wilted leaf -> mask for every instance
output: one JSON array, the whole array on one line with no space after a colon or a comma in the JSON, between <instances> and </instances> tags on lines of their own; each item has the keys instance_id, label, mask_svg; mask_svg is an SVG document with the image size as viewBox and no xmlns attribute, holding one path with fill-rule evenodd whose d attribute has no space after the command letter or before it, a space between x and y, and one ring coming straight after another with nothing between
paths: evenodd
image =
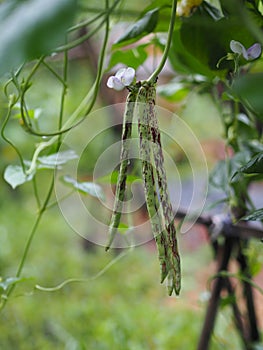
<instances>
[{"instance_id":1,"label":"wilted leaf","mask_svg":"<svg viewBox=\"0 0 263 350\"><path fill-rule=\"evenodd\" d=\"M4 178L7 183L10 184L13 189L14 189L18 186L26 182L31 181L34 175L32 172L30 175L26 175L23 170L22 166L14 165L9 165L5 170L4 174Z\"/></svg>"},{"instance_id":2,"label":"wilted leaf","mask_svg":"<svg viewBox=\"0 0 263 350\"><path fill-rule=\"evenodd\" d=\"M71 177L67 175L62 178L62 179L64 183L81 192L81 193L88 194L101 200L104 200L105 196L102 189L99 185L92 182L79 182Z\"/></svg>"}]
</instances>

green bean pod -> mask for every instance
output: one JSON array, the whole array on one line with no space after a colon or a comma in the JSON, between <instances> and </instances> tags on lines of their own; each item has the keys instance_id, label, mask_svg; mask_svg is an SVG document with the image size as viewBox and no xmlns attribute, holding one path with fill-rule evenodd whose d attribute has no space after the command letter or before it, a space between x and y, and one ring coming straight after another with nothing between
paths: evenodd
<instances>
[{"instance_id":1,"label":"green bean pod","mask_svg":"<svg viewBox=\"0 0 263 350\"><path fill-rule=\"evenodd\" d=\"M161 138L155 105L156 89L155 84L150 84L147 90L147 102L150 116L149 121L151 133L151 138L153 150L153 154L156 170L159 193L161 204L169 245L168 253L169 251L170 268L168 278L168 292L170 296L174 290L177 295L179 294L181 286L181 275L180 258L179 254L176 234L176 230L174 222L174 215L169 195L167 178L164 163L164 159L161 142Z\"/></svg>"},{"instance_id":2,"label":"green bean pod","mask_svg":"<svg viewBox=\"0 0 263 350\"><path fill-rule=\"evenodd\" d=\"M115 196L113 211L109 227L109 237L105 249L107 251L109 250L111 245L118 230L122 213L123 204L125 193L126 185L127 173L129 162L129 141L131 137L133 117L135 104L138 91L138 87L135 85L129 93L127 97L124 115L122 134L122 139L120 161L120 168L117 181Z\"/></svg>"},{"instance_id":3,"label":"green bean pod","mask_svg":"<svg viewBox=\"0 0 263 350\"><path fill-rule=\"evenodd\" d=\"M178 295L180 291L181 283L181 277L180 258L178 250L175 225L173 212L168 192L167 179L165 168L160 135L155 106L155 101L156 89L154 83L144 82L138 93L137 102L140 105L138 114L139 114L138 120L140 140L140 152L142 160L142 172L144 180L144 184L147 207L159 255L159 259L161 268L161 282L167 277L168 294L171 295L173 291ZM156 186L158 190L159 198L157 197ZM157 211L160 203L161 210ZM155 163L155 170L152 164Z\"/></svg>"},{"instance_id":4,"label":"green bean pod","mask_svg":"<svg viewBox=\"0 0 263 350\"><path fill-rule=\"evenodd\" d=\"M168 254L167 249L167 244L161 216L158 206L159 203L157 195L154 174L154 169L152 165L151 136L149 125L149 105L147 102L147 87L142 86L139 91L137 100L136 111L138 114L138 127L140 143L140 155L142 167L142 173L144 184L144 189L147 208L153 233L158 251L161 274L161 284L165 279L169 272L169 266L167 258Z\"/></svg>"}]
</instances>

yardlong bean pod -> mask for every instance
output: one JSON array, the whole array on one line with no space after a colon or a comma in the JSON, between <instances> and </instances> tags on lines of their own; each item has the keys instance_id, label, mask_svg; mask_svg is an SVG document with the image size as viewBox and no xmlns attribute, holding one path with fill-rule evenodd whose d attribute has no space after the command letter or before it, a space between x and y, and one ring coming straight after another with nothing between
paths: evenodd
<instances>
[{"instance_id":1,"label":"yardlong bean pod","mask_svg":"<svg viewBox=\"0 0 263 350\"><path fill-rule=\"evenodd\" d=\"M149 214L152 223L152 227L156 241L161 266L165 266L165 273L162 267L162 281L168 276L168 294L171 295L173 291L178 295L180 291L181 283L181 277L180 258L178 250L175 225L174 224L174 217L168 192L167 179L164 163L164 159L162 150L161 139L155 107L155 100L156 90L155 83L149 82L145 82L139 91L137 100L141 105L139 124L140 142L140 146L142 159L142 172L144 177L146 201ZM160 198L161 210L156 216L158 198L156 192L155 173L157 177L158 193ZM150 158L153 157L155 166L155 172ZM162 218L164 222L164 229L162 226Z\"/></svg>"},{"instance_id":2,"label":"yardlong bean pod","mask_svg":"<svg viewBox=\"0 0 263 350\"><path fill-rule=\"evenodd\" d=\"M105 248L106 251L108 251L113 241L118 229L122 212L123 204L125 193L127 174L128 167L129 163L129 141L131 137L133 117L136 99L138 91L138 86L136 85L131 87L130 91L127 97L125 110L124 115L122 135L122 143L120 159L120 168L116 188L116 190L113 211L109 228L109 238Z\"/></svg>"},{"instance_id":3,"label":"yardlong bean pod","mask_svg":"<svg viewBox=\"0 0 263 350\"><path fill-rule=\"evenodd\" d=\"M144 182L144 189L147 208L152 228L158 251L161 273L161 284L167 276L169 271L169 267L167 263L167 245L161 214L158 207L158 200L155 183L154 174L154 170L152 165L151 146L151 139L149 113L149 106L147 102L147 87L142 86L139 91L136 106L136 111L138 115L138 126L140 142L140 155L142 167L142 174Z\"/></svg>"},{"instance_id":4,"label":"yardlong bean pod","mask_svg":"<svg viewBox=\"0 0 263 350\"><path fill-rule=\"evenodd\" d=\"M132 86L127 99L124 116L122 137L121 160L120 169L117 184L113 212L109 229L109 239L105 250L109 249L116 234L119 226L125 193L127 173L129 161L129 149L130 145L129 140L131 136L133 117L136 112L138 120L139 143L140 155L144 185L145 198L152 229L158 251L161 274L161 284L167 277L168 294L171 295L174 291L178 295L180 291L181 283L180 257L178 251L176 231L173 212L168 192L167 179L164 163L164 159L161 142L161 137L159 129L155 106L156 84L149 81L144 81Z\"/></svg>"},{"instance_id":5,"label":"yardlong bean pod","mask_svg":"<svg viewBox=\"0 0 263 350\"><path fill-rule=\"evenodd\" d=\"M156 87L154 83L148 85L147 94L147 102L149 110L149 122L151 133L151 138L153 150L154 163L156 168L157 180L162 210L164 218L165 226L168 238L169 246L168 250L170 262L170 268L168 276L168 293L171 295L173 291L178 295L181 287L181 278L180 257L178 251L178 247L176 233L176 229L174 223L174 216L168 190L168 183L164 163L164 159L161 142L161 138L155 105L156 91Z\"/></svg>"}]
</instances>

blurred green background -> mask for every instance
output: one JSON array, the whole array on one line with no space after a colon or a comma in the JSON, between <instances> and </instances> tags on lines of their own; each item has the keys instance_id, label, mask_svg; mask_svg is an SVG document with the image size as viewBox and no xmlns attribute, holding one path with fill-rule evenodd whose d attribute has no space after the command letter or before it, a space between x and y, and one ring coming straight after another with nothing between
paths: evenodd
<instances>
[{"instance_id":1,"label":"blurred green background","mask_svg":"<svg viewBox=\"0 0 263 350\"><path fill-rule=\"evenodd\" d=\"M194 349L201 329L207 298L206 280L213 271L212 256L210 248L204 239L204 233L200 228L192 229L191 233L180 237L183 273L183 284L180 298L168 297L165 286L159 284L159 269L156 250L153 243L134 248L134 250L105 252L103 247L97 246L86 247L84 240L69 227L57 207L53 207L46 212L29 254L23 274L26 278L22 283L18 283L15 291L2 313L0 339L1 349L100 349L130 349L168 350L173 348ZM1 179L0 242L0 276L14 276L36 213L36 205L32 193L32 183L26 183L14 191ZM43 70L37 77L30 96L30 107L41 108L46 117L41 119L49 128L58 105L59 89L52 77ZM70 63L70 85L67 102L67 110L72 111L80 101L90 82L89 68L82 60ZM210 123L200 123L201 117L211 109L211 101L208 96L200 96L192 94L184 112L185 118L190 124L190 115L195 117L191 119L192 126L200 140L205 139L211 128ZM212 349L225 349L231 345L231 349L239 349L239 344L229 312L227 308L220 313L214 337ZM19 125L18 120L14 118L7 132L29 159L32 154L32 140ZM108 145L103 134L103 143L98 142L93 152L89 149L89 164L81 164L81 171L89 177L99 154ZM1 174L7 164L16 162L16 156L11 148L1 140ZM70 283L59 291L49 292L35 290L35 284L51 288L69 278L87 278L86 282ZM45 192L51 171L44 170L39 176L40 192ZM96 199L89 197L90 204L99 209L100 205ZM1 95L1 112L3 116L6 101ZM215 112L210 119L211 124L219 123ZM108 134L108 141L119 139L115 134ZM99 277L94 278L101 270L105 271ZM220 126L217 135L212 135L220 137ZM125 255L119 259L119 254Z\"/></svg>"},{"instance_id":2,"label":"blurred green background","mask_svg":"<svg viewBox=\"0 0 263 350\"><path fill-rule=\"evenodd\" d=\"M32 246L23 271L24 280L17 284L15 291L1 314L0 349L9 350L61 349L72 350L168 350L173 349L194 350L198 341L209 295L207 280L215 271L211 249L206 240L204 228L195 226L189 232L179 237L182 260L182 289L180 297L168 297L165 285L160 285L157 253L153 242L128 250L105 252L103 247L88 244L68 225L59 208L52 206L45 214ZM0 278L15 276L30 231L34 221L37 209L31 183L26 183L14 191L0 176ZM159 100L161 106L180 112L180 116L194 132L205 152L209 170L221 156L225 146L221 141L223 132L218 111L208 93L199 94L197 90L193 90L184 102ZM39 128L45 130L57 129L57 117L60 101L61 85L43 66L35 76L27 100L30 107L35 110L40 108ZM91 87L94 76L94 69L85 57L80 58L73 55L70 60L66 112L67 116L74 110ZM212 340L211 350L230 349L239 350L241 346L232 319L231 306L227 305L220 310ZM80 163L79 174L85 179L90 180L97 158L111 143L119 140L121 134L109 129L92 143ZM21 127L18 120L14 114L7 129L7 134L16 144L27 159L32 157L34 144L40 140L28 135ZM14 150L1 139L0 144L1 161L0 170L2 175L7 164L16 164L18 160ZM178 163L181 180L187 182L191 175L188 167L179 151L172 144L169 149ZM45 194L50 180L51 171L44 170L36 177L41 196ZM53 287L70 278L87 279L81 282L73 282L56 291L51 292L37 290L34 286ZM85 203L95 211L102 213L104 222L109 219L109 212L102 212L99 200L86 196ZM1 89L0 102L0 118L4 118L8 103ZM62 70L61 61L54 58L52 65L60 74ZM95 110L105 105L104 96L100 95ZM85 143L85 130L79 126L79 139ZM90 132L97 127L97 120L90 119ZM141 8L141 1L131 3L133 8ZM82 227L92 230L87 222L80 222ZM126 96L122 95L117 102L124 102ZM105 128L110 123L105 114ZM25 70L25 75L33 65L29 64ZM160 120L167 127L170 121ZM193 156L197 152L192 145Z\"/></svg>"}]
</instances>

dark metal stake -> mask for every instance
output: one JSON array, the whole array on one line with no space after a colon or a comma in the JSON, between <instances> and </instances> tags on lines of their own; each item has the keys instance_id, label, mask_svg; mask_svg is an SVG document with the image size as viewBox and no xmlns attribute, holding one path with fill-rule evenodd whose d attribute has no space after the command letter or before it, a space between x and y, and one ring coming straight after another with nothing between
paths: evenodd
<instances>
[{"instance_id":1,"label":"dark metal stake","mask_svg":"<svg viewBox=\"0 0 263 350\"><path fill-rule=\"evenodd\" d=\"M198 346L197 350L208 350L210 341L211 335L213 331L217 312L220 300L220 292L224 287L224 283L225 277L218 277L215 281L213 287L211 296L209 302L205 319ZM230 258L233 245L233 239L225 239L224 246L219 248L219 252L221 256L221 259L219 261L218 273L222 272L227 270L227 268Z\"/></svg>"}]
</instances>

